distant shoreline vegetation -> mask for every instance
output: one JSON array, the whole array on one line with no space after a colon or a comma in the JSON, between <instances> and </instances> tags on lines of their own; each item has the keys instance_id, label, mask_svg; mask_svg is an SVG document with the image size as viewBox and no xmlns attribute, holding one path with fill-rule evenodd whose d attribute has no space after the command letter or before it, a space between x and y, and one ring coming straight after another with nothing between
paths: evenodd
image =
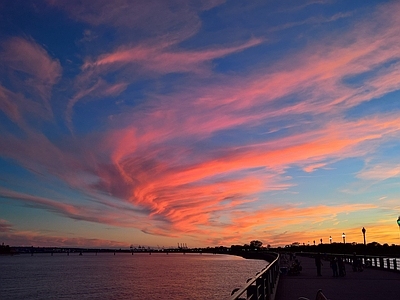
<instances>
[{"instance_id":1,"label":"distant shoreline vegetation","mask_svg":"<svg viewBox=\"0 0 400 300\"><path fill-rule=\"evenodd\" d=\"M11 255L16 254L16 250L12 247L11 247L8 245L4 245L4 242L1 246L0 244L0 255Z\"/></svg>"}]
</instances>

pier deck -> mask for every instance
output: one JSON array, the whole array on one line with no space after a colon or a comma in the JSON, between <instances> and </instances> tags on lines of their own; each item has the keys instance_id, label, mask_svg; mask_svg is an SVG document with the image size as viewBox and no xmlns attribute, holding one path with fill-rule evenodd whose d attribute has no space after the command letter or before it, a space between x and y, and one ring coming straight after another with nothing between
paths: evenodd
<instances>
[{"instance_id":1,"label":"pier deck","mask_svg":"<svg viewBox=\"0 0 400 300\"><path fill-rule=\"evenodd\" d=\"M331 300L355 299L368 300L386 299L390 300L395 299L400 299L400 273L369 268L365 268L363 272L353 272L351 265L346 264L346 277L333 277L329 262L323 259L322 276L318 278L314 259L305 257L297 257L301 263L302 267L302 272L298 275L281 275L278 286L275 300L294 300L300 297L306 297L312 300L315 299L317 291L321 289L326 297Z\"/></svg>"}]
</instances>

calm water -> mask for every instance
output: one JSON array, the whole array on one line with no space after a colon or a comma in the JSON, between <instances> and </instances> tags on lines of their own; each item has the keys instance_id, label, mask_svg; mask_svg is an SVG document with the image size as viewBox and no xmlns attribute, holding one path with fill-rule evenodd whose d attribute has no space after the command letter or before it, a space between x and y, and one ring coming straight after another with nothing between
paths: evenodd
<instances>
[{"instance_id":1,"label":"calm water","mask_svg":"<svg viewBox=\"0 0 400 300\"><path fill-rule=\"evenodd\" d=\"M87 253L82 256L75 254L68 256L64 254L44 254L8 256L0 256L0 299L146 299L227 299L234 288L244 285L248 278L253 276L267 265L267 261L257 260L246 260L237 256L204 254L143 254L119 254L115 255L106 253L96 255Z\"/></svg>"}]
</instances>

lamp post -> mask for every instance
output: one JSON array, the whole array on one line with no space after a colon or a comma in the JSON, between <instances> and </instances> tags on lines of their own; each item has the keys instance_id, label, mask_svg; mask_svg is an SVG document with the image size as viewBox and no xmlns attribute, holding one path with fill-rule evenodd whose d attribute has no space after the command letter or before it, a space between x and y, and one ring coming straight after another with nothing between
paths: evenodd
<instances>
[{"instance_id":1,"label":"lamp post","mask_svg":"<svg viewBox=\"0 0 400 300\"><path fill-rule=\"evenodd\" d=\"M345 237L346 237L345 233L342 234L343 242L345 245Z\"/></svg>"},{"instance_id":2,"label":"lamp post","mask_svg":"<svg viewBox=\"0 0 400 300\"><path fill-rule=\"evenodd\" d=\"M400 215L397 220L397 223L399 227L399 239L400 237Z\"/></svg>"},{"instance_id":3,"label":"lamp post","mask_svg":"<svg viewBox=\"0 0 400 300\"><path fill-rule=\"evenodd\" d=\"M329 239L331 245L332 243L332 237L330 235Z\"/></svg>"},{"instance_id":4,"label":"lamp post","mask_svg":"<svg viewBox=\"0 0 400 300\"><path fill-rule=\"evenodd\" d=\"M365 236L366 232L366 230L363 226L362 231L363 235L364 245L366 245L366 234Z\"/></svg>"}]
</instances>

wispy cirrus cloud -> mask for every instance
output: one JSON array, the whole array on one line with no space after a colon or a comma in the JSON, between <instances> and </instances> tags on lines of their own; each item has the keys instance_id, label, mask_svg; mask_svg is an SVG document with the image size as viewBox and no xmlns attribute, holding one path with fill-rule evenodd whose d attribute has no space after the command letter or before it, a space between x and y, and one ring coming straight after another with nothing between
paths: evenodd
<instances>
[{"instance_id":1,"label":"wispy cirrus cloud","mask_svg":"<svg viewBox=\"0 0 400 300\"><path fill-rule=\"evenodd\" d=\"M124 49L119 49L111 53L101 55L93 61L88 59L82 67L83 71L82 75L77 78L76 84L78 91L68 103L66 115L67 123L71 124L73 106L84 97L101 98L117 95L124 91L130 83L125 81L111 84L102 78L107 74L122 68L124 74L132 74L129 68L133 68L135 72L140 72L142 77L146 75L150 77L173 73L192 73L199 74L210 73L210 64L214 59L221 58L234 53L239 52L262 43L262 39L253 39L238 46L198 51L172 50L169 44L161 44L152 46L142 45L136 47Z\"/></svg>"},{"instance_id":2,"label":"wispy cirrus cloud","mask_svg":"<svg viewBox=\"0 0 400 300\"><path fill-rule=\"evenodd\" d=\"M136 47L124 49L119 49L112 53L102 55L94 61L86 61L82 69L97 67L105 67L111 65L115 65L124 66L128 63L141 65L143 69L163 74L181 72L198 72L202 65L215 59L224 57L230 54L242 51L246 49L260 44L264 40L255 38L238 46L229 46L218 49L206 49L199 51L178 50L171 51L169 43L152 46L141 45Z\"/></svg>"},{"instance_id":3,"label":"wispy cirrus cloud","mask_svg":"<svg viewBox=\"0 0 400 300\"><path fill-rule=\"evenodd\" d=\"M2 51L1 60L6 66L8 73L11 77L11 81L15 81L18 87L24 86L29 91L40 96L43 101L48 102L52 86L59 80L62 70L59 61L50 57L45 49L34 41L30 39L15 37L13 37L2 43ZM21 72L27 75L28 77L19 76L17 72Z\"/></svg>"},{"instance_id":4,"label":"wispy cirrus cloud","mask_svg":"<svg viewBox=\"0 0 400 300\"><path fill-rule=\"evenodd\" d=\"M6 220L0 219L0 231L6 233L4 232L8 232L12 231L12 225Z\"/></svg>"},{"instance_id":5,"label":"wispy cirrus cloud","mask_svg":"<svg viewBox=\"0 0 400 300\"><path fill-rule=\"evenodd\" d=\"M2 86L0 86L0 107L4 114L8 116L8 118L17 123L21 121L21 119L20 106L15 102L18 102L18 97L23 97L22 95L18 95L5 88Z\"/></svg>"},{"instance_id":6,"label":"wispy cirrus cloud","mask_svg":"<svg viewBox=\"0 0 400 300\"><path fill-rule=\"evenodd\" d=\"M114 83L109 83L101 78L97 78L94 83L91 79L91 83L87 82L87 78L83 82L79 82L80 87L74 96L68 101L66 110L65 115L67 124L71 132L73 131L73 109L76 103L80 101L90 101L101 100L108 97L113 97L117 96L123 92L127 87L128 83L124 82Z\"/></svg>"},{"instance_id":7,"label":"wispy cirrus cloud","mask_svg":"<svg viewBox=\"0 0 400 300\"><path fill-rule=\"evenodd\" d=\"M51 199L44 197L31 195L17 192L3 188L0 188L0 197L7 199L20 201L26 205L35 208L47 210L65 217L81 221L86 221L115 226L128 227L137 226L136 221L138 224L144 220L140 215L141 213L139 209L136 210L131 208L129 210L126 206L110 205L103 205L99 202L93 202L92 205L82 204L72 204L62 200L63 199ZM107 211L107 213L103 215L102 210Z\"/></svg>"},{"instance_id":8,"label":"wispy cirrus cloud","mask_svg":"<svg viewBox=\"0 0 400 300\"><path fill-rule=\"evenodd\" d=\"M2 83L8 86L0 86L0 109L4 111L10 119L22 126L27 115L32 113L39 118L50 119L53 115L50 99L53 86L57 83L61 76L62 69L58 60L51 57L44 48L32 39L27 39L18 37L14 37L8 39L1 44L0 61L3 67L0 73L7 78L7 82Z\"/></svg>"},{"instance_id":9,"label":"wispy cirrus cloud","mask_svg":"<svg viewBox=\"0 0 400 300\"><path fill-rule=\"evenodd\" d=\"M333 15L329 17L317 16L312 17L305 20L300 21L296 22L287 23L271 28L270 29L271 32L285 30L296 26L300 26L304 25L311 24L319 25L325 23L333 22L343 18L347 18L353 15L350 11L345 13L340 13Z\"/></svg>"},{"instance_id":10,"label":"wispy cirrus cloud","mask_svg":"<svg viewBox=\"0 0 400 300\"><path fill-rule=\"evenodd\" d=\"M198 32L201 25L201 20L198 13L223 4L225 0L184 1L178 0L169 1L168 3L156 0L131 2L126 0L121 0L110 2L101 0L93 4L74 0L67 3L56 1L48 0L49 4L62 9L67 12L70 17L76 20L85 22L94 26L107 25L118 29L119 34L125 36L125 39L146 39L151 38L180 41L184 40L192 36ZM136 33L132 36L132 31Z\"/></svg>"},{"instance_id":11,"label":"wispy cirrus cloud","mask_svg":"<svg viewBox=\"0 0 400 300\"><path fill-rule=\"evenodd\" d=\"M377 181L385 180L391 178L393 178L400 177L400 164L399 164L377 163L372 166L366 168L357 174L357 177L362 179L371 180L379 180Z\"/></svg>"}]
</instances>

